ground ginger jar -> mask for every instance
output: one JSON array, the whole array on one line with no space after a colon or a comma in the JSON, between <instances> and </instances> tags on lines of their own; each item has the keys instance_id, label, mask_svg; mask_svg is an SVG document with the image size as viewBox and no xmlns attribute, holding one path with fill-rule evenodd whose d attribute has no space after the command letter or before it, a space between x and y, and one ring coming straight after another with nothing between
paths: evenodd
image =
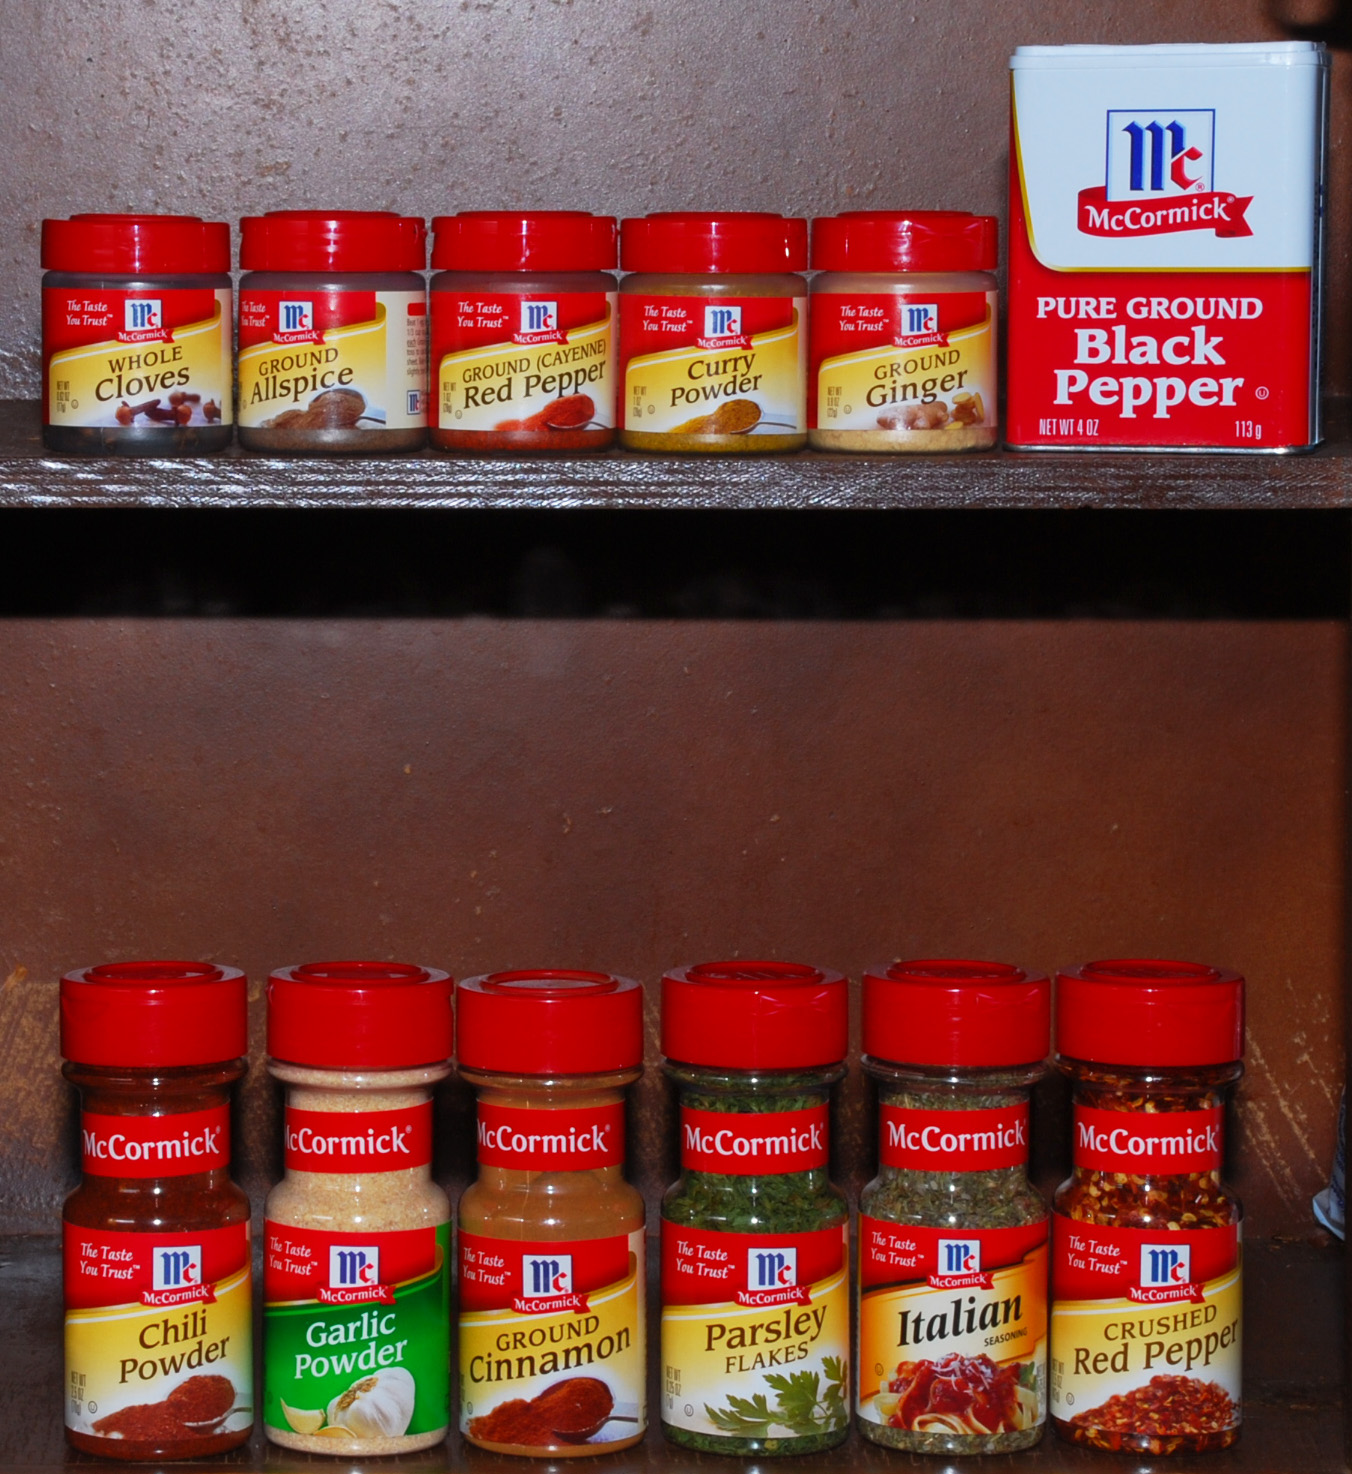
<instances>
[{"instance_id":1,"label":"ground ginger jar","mask_svg":"<svg viewBox=\"0 0 1352 1474\"><path fill-rule=\"evenodd\" d=\"M691 965L666 974L662 986L662 1046L667 1072L679 1088L682 1175L662 1200L662 1324L659 1381L663 1433L682 1447L739 1455L789 1455L830 1449L845 1441L849 1424L849 1260L847 1203L829 1179L829 1095L843 1075L847 1046L848 984L840 973L798 964L741 961Z\"/></svg>"},{"instance_id":2,"label":"ground ginger jar","mask_svg":"<svg viewBox=\"0 0 1352 1474\"><path fill-rule=\"evenodd\" d=\"M1233 1444L1241 1422L1241 1206L1221 1180L1224 1103L1243 1066L1243 979L1236 973L1187 962L1127 960L1090 963L1057 975L1057 1063L1073 1084L1072 1175L1056 1194L1053 1219L1050 1413L1058 1432L1074 1443L1153 1455L1204 1452Z\"/></svg>"},{"instance_id":3,"label":"ground ginger jar","mask_svg":"<svg viewBox=\"0 0 1352 1474\"><path fill-rule=\"evenodd\" d=\"M760 453L798 450L806 444L807 287L801 272L807 268L807 221L759 212L687 213L670 211L621 222L621 265L626 274L620 285L620 443L630 449L679 452Z\"/></svg>"},{"instance_id":4,"label":"ground ginger jar","mask_svg":"<svg viewBox=\"0 0 1352 1474\"><path fill-rule=\"evenodd\" d=\"M998 221L993 217L955 211L849 212L813 220L811 323L808 386L809 444L824 451L937 452L992 448L998 440L997 282Z\"/></svg>"},{"instance_id":5,"label":"ground ginger jar","mask_svg":"<svg viewBox=\"0 0 1352 1474\"><path fill-rule=\"evenodd\" d=\"M63 1206L66 1440L79 1451L128 1460L179 1460L231 1450L248 1441L253 1425L253 1381L250 1210L247 1197L230 1179L230 1085L244 1074L247 1049L246 983L242 972L208 963L155 961L107 964L69 973L60 984L63 1072L82 1092L83 1181Z\"/></svg>"},{"instance_id":6,"label":"ground ginger jar","mask_svg":"<svg viewBox=\"0 0 1352 1474\"><path fill-rule=\"evenodd\" d=\"M937 960L900 962L864 973L863 986L865 1068L877 1083L879 1175L862 1192L859 1223L858 1414L862 1433L875 1443L922 1454L986 1454L1026 1449L1040 1440L1046 1415L1048 1216L1045 1204L1028 1182L1029 1088L1042 1076L1049 1043L1050 985L1046 976L1003 964Z\"/></svg>"},{"instance_id":7,"label":"ground ginger jar","mask_svg":"<svg viewBox=\"0 0 1352 1474\"><path fill-rule=\"evenodd\" d=\"M268 1070L287 1085L284 1125L284 1178L267 1196L264 1252L264 1429L269 1440L289 1448L332 1455L373 1456L428 1448L443 1442L449 1425L450 1212L447 1196L431 1179L433 1087L450 1072L453 1035L450 978L443 972L404 963L336 962L287 967L271 974L268 990Z\"/></svg>"},{"instance_id":8,"label":"ground ginger jar","mask_svg":"<svg viewBox=\"0 0 1352 1474\"><path fill-rule=\"evenodd\" d=\"M477 1088L478 1179L464 1192L458 1208L460 1429L467 1442L492 1451L554 1460L622 1450L640 1442L646 1428L646 1296L643 1198L624 1178L625 1132L624 1089L642 1073L642 990L636 982L594 971L504 971L466 981L459 989L460 1073Z\"/></svg>"}]
</instances>

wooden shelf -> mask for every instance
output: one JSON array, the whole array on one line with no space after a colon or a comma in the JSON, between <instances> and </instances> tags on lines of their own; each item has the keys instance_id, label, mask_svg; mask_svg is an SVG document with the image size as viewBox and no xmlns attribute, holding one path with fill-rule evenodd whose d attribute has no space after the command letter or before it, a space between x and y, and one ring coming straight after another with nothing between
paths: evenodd
<instances>
[{"instance_id":1,"label":"wooden shelf","mask_svg":"<svg viewBox=\"0 0 1352 1474\"><path fill-rule=\"evenodd\" d=\"M1333 1474L1344 1469L1340 1396L1342 1251L1337 1247L1259 1241L1246 1245L1245 1324L1245 1422L1242 1436L1233 1449L1192 1459L1141 1460L1070 1446L1049 1431L1037 1449L992 1460L920 1457L885 1451L853 1434L844 1449L782 1463L795 1474L839 1474L843 1469L876 1472L905 1469L943 1474L991 1474L997 1468L1019 1474L1119 1474L1196 1468L1218 1474ZM0 1239L0 1299L6 1307L7 1334L0 1343L0 1466L10 1474L86 1464L110 1470L119 1466L68 1450L59 1420L62 1358L60 1247L55 1237ZM545 1464L478 1452L452 1437L445 1447L401 1458L338 1462L275 1448L257 1432L251 1444L233 1455L158 1469L200 1470L214 1466L273 1471L326 1469L351 1474L385 1471L492 1471L496 1474L543 1468ZM668 1474L697 1469L705 1474L745 1474L780 1464L691 1454L670 1446L653 1430L644 1446L603 1460L555 1461L547 1466L558 1474L595 1469L617 1474Z\"/></svg>"},{"instance_id":2,"label":"wooden shelf","mask_svg":"<svg viewBox=\"0 0 1352 1474\"><path fill-rule=\"evenodd\" d=\"M395 457L269 457L233 450L223 456L169 460L120 457L79 458L50 455L41 445L38 406L30 401L0 401L0 507L624 508L785 509L1070 509L1092 508L1293 509L1352 507L1352 448L1344 415L1335 415L1333 438L1316 452L1300 455L990 453L940 456L848 456L806 452L784 457L642 456L618 452L589 457L471 458L432 453Z\"/></svg>"}]
</instances>

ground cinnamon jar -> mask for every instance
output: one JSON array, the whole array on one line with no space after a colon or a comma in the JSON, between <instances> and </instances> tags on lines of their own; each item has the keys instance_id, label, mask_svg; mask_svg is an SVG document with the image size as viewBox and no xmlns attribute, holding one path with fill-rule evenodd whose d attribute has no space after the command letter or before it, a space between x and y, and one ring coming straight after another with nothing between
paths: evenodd
<instances>
[{"instance_id":1,"label":"ground cinnamon jar","mask_svg":"<svg viewBox=\"0 0 1352 1474\"><path fill-rule=\"evenodd\" d=\"M1056 1195L1053 1223L1050 1411L1058 1432L1075 1443L1150 1454L1197 1453L1234 1443L1241 1421L1241 1206L1221 1180L1224 1103L1227 1091L1240 1076L1243 1041L1243 979L1236 973L1187 962L1127 960L1091 963L1062 972L1057 979L1057 1063L1073 1084L1073 1173Z\"/></svg>"},{"instance_id":2,"label":"ground cinnamon jar","mask_svg":"<svg viewBox=\"0 0 1352 1474\"><path fill-rule=\"evenodd\" d=\"M419 449L426 441L427 337L424 221L383 211L275 211L241 220L238 358L240 443L248 449L275 452L395 452Z\"/></svg>"},{"instance_id":3,"label":"ground cinnamon jar","mask_svg":"<svg viewBox=\"0 0 1352 1474\"><path fill-rule=\"evenodd\" d=\"M288 1086L284 1122L284 1178L267 1197L264 1264L264 1430L273 1443L309 1452L368 1457L425 1449L443 1442L449 1421L450 1208L446 1193L431 1180L433 1087L450 1073L453 1037L452 984L446 973L410 964L358 961L308 964L276 970L268 982L268 1068Z\"/></svg>"},{"instance_id":4,"label":"ground cinnamon jar","mask_svg":"<svg viewBox=\"0 0 1352 1474\"><path fill-rule=\"evenodd\" d=\"M60 982L61 1044L65 1076L81 1089L82 1184L66 1201L63 1212L65 1319L65 1422L68 1442L84 1452L128 1460L177 1460L233 1449L248 1440L253 1426L251 1265L248 1198L230 1179L229 1086L244 1073L247 1042L245 978L240 971L207 963L154 961L102 965L70 973Z\"/></svg>"},{"instance_id":5,"label":"ground cinnamon jar","mask_svg":"<svg viewBox=\"0 0 1352 1474\"><path fill-rule=\"evenodd\" d=\"M744 453L793 451L806 444L806 297L807 221L759 212L686 213L671 211L622 221L620 322L620 443L635 450Z\"/></svg>"},{"instance_id":6,"label":"ground cinnamon jar","mask_svg":"<svg viewBox=\"0 0 1352 1474\"><path fill-rule=\"evenodd\" d=\"M495 212L475 211L434 218L430 304L433 372L431 440L437 447L465 451L554 452L603 449L613 443L615 416L616 221L576 211Z\"/></svg>"},{"instance_id":7,"label":"ground cinnamon jar","mask_svg":"<svg viewBox=\"0 0 1352 1474\"><path fill-rule=\"evenodd\" d=\"M642 989L633 981L594 971L507 971L469 980L459 989L460 1073L478 1089L478 1176L458 1205L460 1431L470 1443L498 1452L556 1459L621 1450L640 1442L646 1427L644 1199L624 1178L624 1089L642 1073Z\"/></svg>"},{"instance_id":8,"label":"ground cinnamon jar","mask_svg":"<svg viewBox=\"0 0 1352 1474\"><path fill-rule=\"evenodd\" d=\"M1048 1215L1045 1203L1028 1181L1029 1089L1043 1075L1050 1038L1050 985L1047 976L1004 964L949 960L899 962L866 972L863 979L864 1065L877 1084L879 1175L863 1190L859 1225L859 1413L861 1431L874 1443L926 1454L984 1454L1028 1449L1040 1439L1046 1415Z\"/></svg>"}]
</instances>

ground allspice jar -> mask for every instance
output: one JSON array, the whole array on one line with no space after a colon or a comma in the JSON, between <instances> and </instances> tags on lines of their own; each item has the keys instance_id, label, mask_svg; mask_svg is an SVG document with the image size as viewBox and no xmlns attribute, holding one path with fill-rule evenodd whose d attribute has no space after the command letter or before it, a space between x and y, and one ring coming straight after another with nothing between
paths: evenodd
<instances>
[{"instance_id":1,"label":"ground allspice jar","mask_svg":"<svg viewBox=\"0 0 1352 1474\"><path fill-rule=\"evenodd\" d=\"M744 453L793 451L806 445L806 307L807 221L759 212L691 213L673 212L623 220L621 228L621 265L626 274L620 287L620 442L629 448L652 451Z\"/></svg>"},{"instance_id":2,"label":"ground allspice jar","mask_svg":"<svg viewBox=\"0 0 1352 1474\"><path fill-rule=\"evenodd\" d=\"M248 449L275 452L373 453L416 450L426 442L427 340L425 222L389 211L274 211L241 220L241 265L238 362L240 443Z\"/></svg>"},{"instance_id":3,"label":"ground allspice jar","mask_svg":"<svg viewBox=\"0 0 1352 1474\"><path fill-rule=\"evenodd\" d=\"M453 1036L450 978L443 972L408 964L338 961L280 969L269 978L268 1048L270 1072L288 1085L284 1120L284 1177L266 1200L263 1422L268 1439L292 1449L347 1456L394 1454L431 1447L444 1440L449 1421L450 1209L446 1194L431 1180L433 1088L450 1072Z\"/></svg>"},{"instance_id":4,"label":"ground allspice jar","mask_svg":"<svg viewBox=\"0 0 1352 1474\"><path fill-rule=\"evenodd\" d=\"M862 1192L859 1231L859 1413L861 1431L875 1443L923 1454L983 1454L1028 1449L1040 1439L1046 1415L1048 1216L1044 1202L1028 1182L1029 1088L1043 1075L1050 1039L1050 985L1046 976L1004 964L949 960L900 962L866 972L863 979L864 1067L877 1083L879 1175Z\"/></svg>"},{"instance_id":5,"label":"ground allspice jar","mask_svg":"<svg viewBox=\"0 0 1352 1474\"><path fill-rule=\"evenodd\" d=\"M232 439L232 293L229 227L188 215L78 214L66 220L43 220L41 241L43 342L42 416L44 445L59 452L159 456L205 454L225 449Z\"/></svg>"},{"instance_id":6,"label":"ground allspice jar","mask_svg":"<svg viewBox=\"0 0 1352 1474\"><path fill-rule=\"evenodd\" d=\"M788 1455L834 1448L846 1439L849 1423L848 1205L829 1179L829 1096L847 1053L847 982L841 974L809 966L776 962L722 962L683 967L665 975L662 985L662 1053L680 1095L681 1176L662 1201L660 1398L663 1434L685 1448L746 1455Z\"/></svg>"},{"instance_id":7,"label":"ground allspice jar","mask_svg":"<svg viewBox=\"0 0 1352 1474\"><path fill-rule=\"evenodd\" d=\"M849 212L812 221L812 289L808 404L810 445L823 450L880 452L951 451L991 448L998 440L997 282L998 222L994 217L951 211Z\"/></svg>"},{"instance_id":8,"label":"ground allspice jar","mask_svg":"<svg viewBox=\"0 0 1352 1474\"><path fill-rule=\"evenodd\" d=\"M598 450L613 444L615 416L616 221L575 211L496 212L476 211L434 218L430 301L433 369L431 440L438 447L460 451L529 453Z\"/></svg>"},{"instance_id":9,"label":"ground allspice jar","mask_svg":"<svg viewBox=\"0 0 1352 1474\"><path fill-rule=\"evenodd\" d=\"M1057 975L1057 1062L1073 1086L1072 1175L1056 1194L1052 1229L1051 1415L1058 1432L1075 1443L1153 1455L1198 1452L1226 1447L1237 1439L1241 1418L1241 1207L1221 1180L1224 1098L1242 1071L1243 980L1237 973L1185 962L1128 960L1089 963Z\"/></svg>"},{"instance_id":10,"label":"ground allspice jar","mask_svg":"<svg viewBox=\"0 0 1352 1474\"><path fill-rule=\"evenodd\" d=\"M66 1200L63 1215L65 1318L65 1422L68 1442L80 1451L127 1460L178 1460L230 1450L248 1441L253 1425L253 1384L250 1210L247 1196L230 1180L230 1085L244 1074L247 1049L246 986L242 972L208 963L155 961L101 965L70 973L60 982L61 1042L65 1076L81 1089L82 1185Z\"/></svg>"},{"instance_id":11,"label":"ground allspice jar","mask_svg":"<svg viewBox=\"0 0 1352 1474\"><path fill-rule=\"evenodd\" d=\"M624 1178L625 1135L624 1088L640 1077L643 1048L642 991L636 982L598 972L545 970L502 972L466 981L459 990L460 1071L477 1089L478 1176L458 1204L460 1430L469 1443L497 1452L555 1459L623 1450L639 1442L646 1428L644 1199Z\"/></svg>"}]
</instances>

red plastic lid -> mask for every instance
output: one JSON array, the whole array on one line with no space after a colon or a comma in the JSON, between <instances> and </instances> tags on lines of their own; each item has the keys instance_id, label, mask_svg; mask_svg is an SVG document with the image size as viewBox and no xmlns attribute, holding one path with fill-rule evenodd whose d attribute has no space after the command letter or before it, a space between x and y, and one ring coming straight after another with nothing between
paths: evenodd
<instances>
[{"instance_id":1,"label":"red plastic lid","mask_svg":"<svg viewBox=\"0 0 1352 1474\"><path fill-rule=\"evenodd\" d=\"M842 1061L848 1053L848 985L844 974L807 965L769 961L727 961L686 966L669 972L662 979L661 1048L665 1057L688 1064L737 1069L791 1069L830 1065Z\"/></svg>"},{"instance_id":2,"label":"red plastic lid","mask_svg":"<svg viewBox=\"0 0 1352 1474\"><path fill-rule=\"evenodd\" d=\"M339 211L297 210L275 211L241 220L240 264L243 270L374 272L424 269L426 262L426 229L424 220L387 211Z\"/></svg>"},{"instance_id":3,"label":"red plastic lid","mask_svg":"<svg viewBox=\"0 0 1352 1474\"><path fill-rule=\"evenodd\" d=\"M1056 1046L1059 1055L1088 1062L1142 1066L1202 1066L1238 1061L1243 1055L1244 979L1234 971L1181 961L1125 959L1093 962L1057 973Z\"/></svg>"},{"instance_id":4,"label":"red plastic lid","mask_svg":"<svg viewBox=\"0 0 1352 1474\"><path fill-rule=\"evenodd\" d=\"M207 222L196 216L178 215L81 213L66 219L44 219L41 226L41 266L48 270L125 275L219 274L229 272L231 263L229 225Z\"/></svg>"},{"instance_id":5,"label":"red plastic lid","mask_svg":"<svg viewBox=\"0 0 1352 1474\"><path fill-rule=\"evenodd\" d=\"M617 223L614 217L592 215L581 211L471 211L435 217L433 221L432 268L468 271L612 271L617 265Z\"/></svg>"},{"instance_id":6,"label":"red plastic lid","mask_svg":"<svg viewBox=\"0 0 1352 1474\"><path fill-rule=\"evenodd\" d=\"M860 211L813 219L811 258L813 270L872 272L950 272L995 270L998 258L998 219L959 211Z\"/></svg>"},{"instance_id":7,"label":"red plastic lid","mask_svg":"<svg viewBox=\"0 0 1352 1474\"><path fill-rule=\"evenodd\" d=\"M445 1063L453 1054L452 980L446 972L409 964L368 961L334 961L276 969L269 977L267 1051L272 1058L319 1068L389 1070Z\"/></svg>"},{"instance_id":8,"label":"red plastic lid","mask_svg":"<svg viewBox=\"0 0 1352 1474\"><path fill-rule=\"evenodd\" d=\"M946 959L902 961L866 971L863 977L863 1034L865 1054L893 1063L974 1068L1031 1065L1046 1058L1050 1043L1051 988L1048 976L1001 963Z\"/></svg>"},{"instance_id":9,"label":"red plastic lid","mask_svg":"<svg viewBox=\"0 0 1352 1474\"><path fill-rule=\"evenodd\" d=\"M81 1064L133 1068L203 1066L237 1059L248 1053L246 977L240 970L202 962L153 960L99 965L67 973L60 983L60 1045L62 1057Z\"/></svg>"},{"instance_id":10,"label":"red plastic lid","mask_svg":"<svg viewBox=\"0 0 1352 1474\"><path fill-rule=\"evenodd\" d=\"M667 272L700 274L797 272L807 269L807 220L787 217L767 212L661 212L621 221L621 264L624 271Z\"/></svg>"},{"instance_id":11,"label":"red plastic lid","mask_svg":"<svg viewBox=\"0 0 1352 1474\"><path fill-rule=\"evenodd\" d=\"M600 972L572 970L541 969L505 971L469 979L457 990L461 1066L507 1074L550 1075L594 1074L631 1068L641 1063L643 1054L642 989L636 981Z\"/></svg>"}]
</instances>

